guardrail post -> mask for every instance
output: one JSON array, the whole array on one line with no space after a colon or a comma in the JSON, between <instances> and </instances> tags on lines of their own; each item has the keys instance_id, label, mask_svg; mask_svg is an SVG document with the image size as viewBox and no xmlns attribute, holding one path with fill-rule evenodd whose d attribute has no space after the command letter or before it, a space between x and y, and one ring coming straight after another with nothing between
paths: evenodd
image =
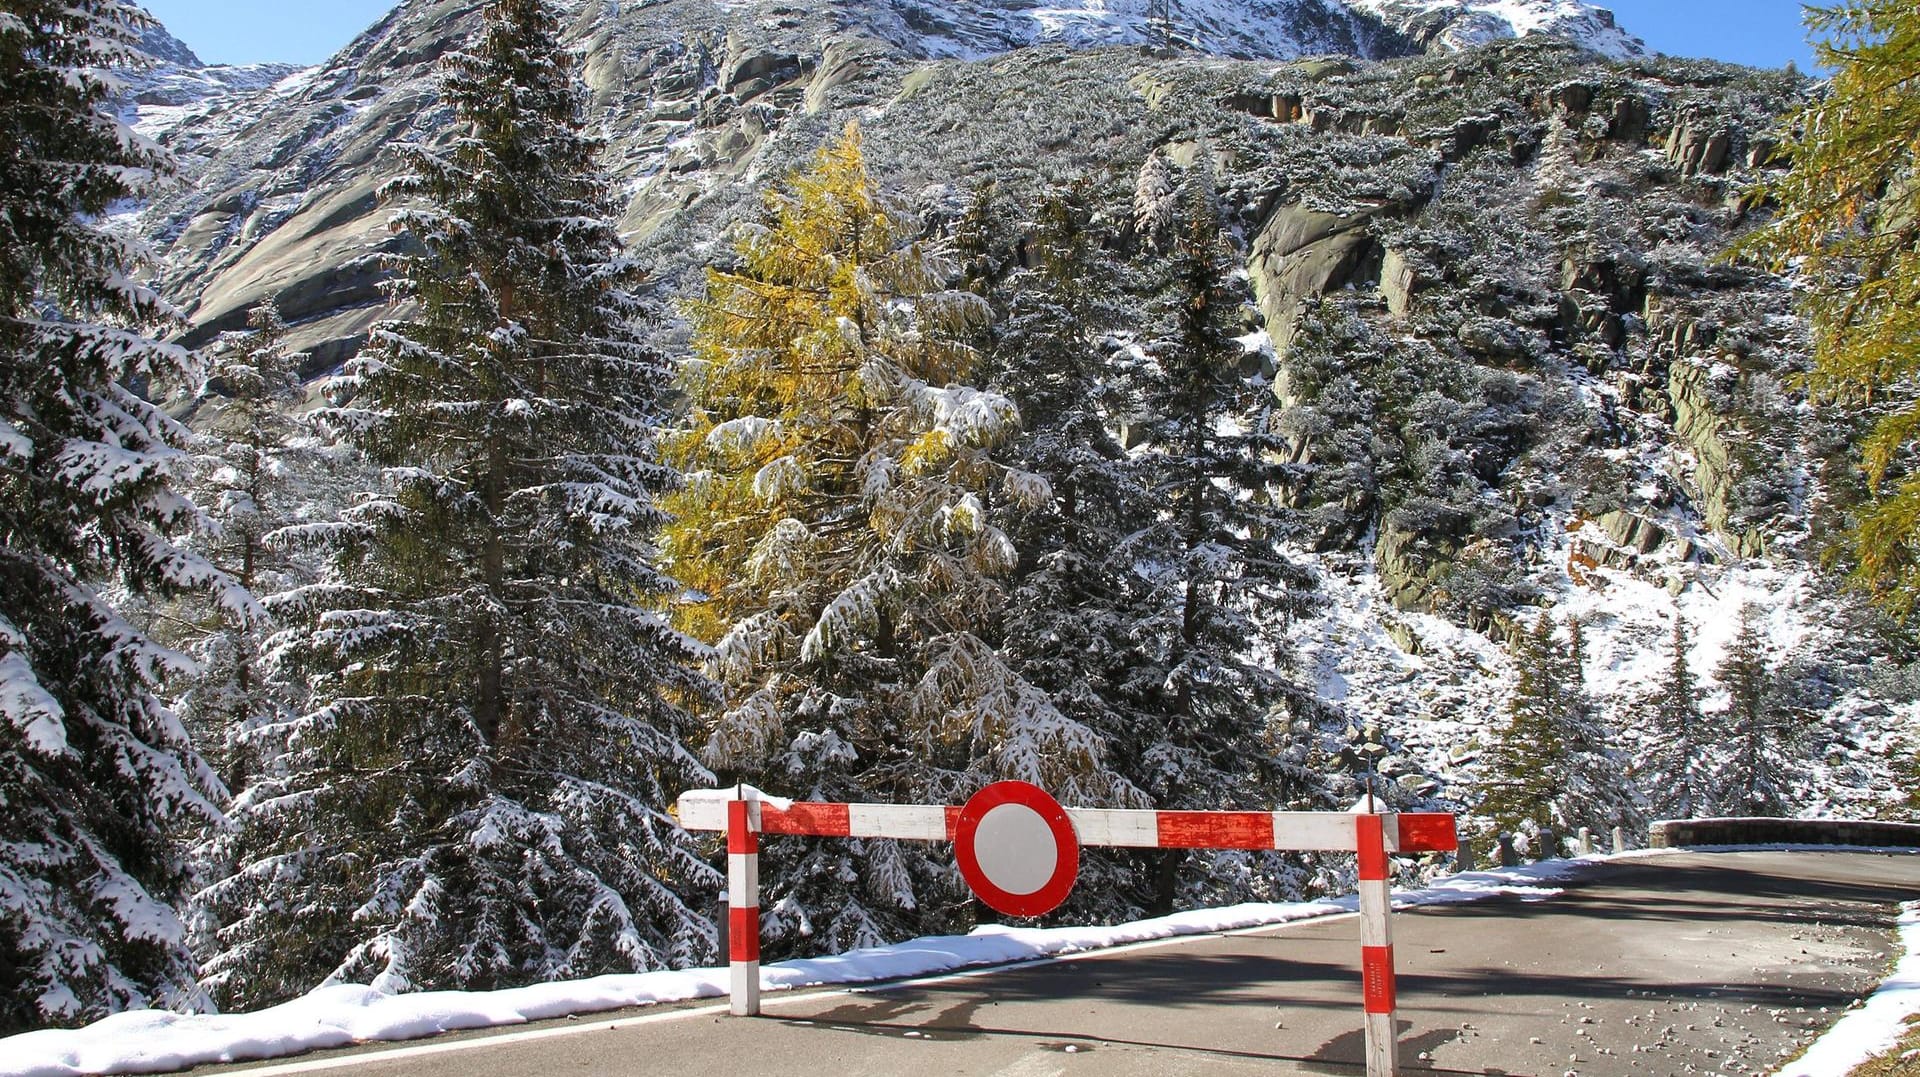
<instances>
[{"instance_id":1,"label":"guardrail post","mask_svg":"<svg viewBox=\"0 0 1920 1077\"><path fill-rule=\"evenodd\" d=\"M1593 854L1594 850L1592 831L1590 827L1579 827L1578 832L1578 853L1582 856L1589 856Z\"/></svg>"},{"instance_id":2,"label":"guardrail post","mask_svg":"<svg viewBox=\"0 0 1920 1077\"><path fill-rule=\"evenodd\" d=\"M1362 927L1362 972L1365 1015L1365 1055L1367 1077L1395 1077L1397 1073L1396 991L1390 920L1391 907L1389 869L1383 818L1378 815L1357 815L1358 888Z\"/></svg>"},{"instance_id":3,"label":"guardrail post","mask_svg":"<svg viewBox=\"0 0 1920 1077\"><path fill-rule=\"evenodd\" d=\"M1616 855L1626 852L1626 831L1624 826L1614 826L1613 831L1612 852Z\"/></svg>"},{"instance_id":4,"label":"guardrail post","mask_svg":"<svg viewBox=\"0 0 1920 1077\"><path fill-rule=\"evenodd\" d=\"M727 801L727 843L729 876L728 943L731 1013L735 1016L756 1016L761 1012L760 945L757 815L760 804L743 800Z\"/></svg>"}]
</instances>

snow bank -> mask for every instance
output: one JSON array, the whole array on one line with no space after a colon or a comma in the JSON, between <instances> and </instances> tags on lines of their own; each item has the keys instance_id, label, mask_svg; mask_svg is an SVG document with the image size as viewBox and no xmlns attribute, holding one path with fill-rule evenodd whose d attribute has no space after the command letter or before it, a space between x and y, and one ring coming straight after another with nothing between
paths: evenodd
<instances>
[{"instance_id":1,"label":"snow bank","mask_svg":"<svg viewBox=\"0 0 1920 1077\"><path fill-rule=\"evenodd\" d=\"M1904 903L1898 925L1905 952L1892 974L1861 1008L1849 1012L1799 1059L1779 1070L1775 1077L1844 1077L1858 1066L1890 1050L1899 1042L1909 1017L1920 1012L1920 902Z\"/></svg>"},{"instance_id":2,"label":"snow bank","mask_svg":"<svg viewBox=\"0 0 1920 1077\"><path fill-rule=\"evenodd\" d=\"M46 1030L0 1039L0 1077L69 1077L82 1074L166 1072L204 1064L278 1058L313 1050L418 1038L443 1032L508 1026L572 1015L726 995L729 970L716 968L603 977L490 992L428 992L394 995L356 984L330 987L267 1010L233 1015L184 1015L157 1010L122 1013L77 1030ZM766 991L873 982L1058 957L1159 940L1257 928L1355 911L1356 898L1329 901L1247 905L1193 911L1118 926L1046 928L983 926L969 935L921 938L892 946L772 964L762 970ZM1454 904L1502 896L1542 901L1562 892L1546 883L1569 879L1585 870L1589 861L1560 862L1449 877L1424 890L1395 894L1396 908Z\"/></svg>"}]
</instances>

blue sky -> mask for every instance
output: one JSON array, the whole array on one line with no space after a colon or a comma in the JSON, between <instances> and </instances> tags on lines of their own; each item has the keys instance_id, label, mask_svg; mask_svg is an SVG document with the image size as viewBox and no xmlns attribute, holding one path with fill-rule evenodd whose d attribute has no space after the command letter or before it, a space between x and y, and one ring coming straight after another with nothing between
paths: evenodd
<instances>
[{"instance_id":1,"label":"blue sky","mask_svg":"<svg viewBox=\"0 0 1920 1077\"><path fill-rule=\"evenodd\" d=\"M1612 9L1621 25L1660 52L1678 56L1699 56L1765 67L1779 67L1791 60L1807 71L1815 66L1811 47L1807 44L1799 0L1599 0L1600 5Z\"/></svg>"},{"instance_id":2,"label":"blue sky","mask_svg":"<svg viewBox=\"0 0 1920 1077\"><path fill-rule=\"evenodd\" d=\"M255 0L145 0L149 9L208 63L263 61L319 63L393 7L393 0L325 0L297 3ZM1604 0L1601 5L1614 9L1622 25L1661 52L1683 56L1702 56L1775 68L1791 60L1805 69L1813 64L1801 24L1798 0Z\"/></svg>"}]
</instances>

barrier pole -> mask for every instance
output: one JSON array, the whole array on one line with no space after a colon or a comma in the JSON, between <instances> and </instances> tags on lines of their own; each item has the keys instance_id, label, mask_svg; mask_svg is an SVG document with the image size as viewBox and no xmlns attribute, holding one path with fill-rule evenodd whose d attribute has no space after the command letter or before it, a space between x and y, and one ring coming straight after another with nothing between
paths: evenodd
<instances>
[{"instance_id":1,"label":"barrier pole","mask_svg":"<svg viewBox=\"0 0 1920 1077\"><path fill-rule=\"evenodd\" d=\"M1391 908L1389 870L1383 818L1377 814L1356 816L1358 864L1358 886L1362 927L1362 972L1365 1015L1365 1053L1367 1077L1394 1077L1398 1074L1395 1017L1395 975L1390 923Z\"/></svg>"},{"instance_id":2,"label":"barrier pole","mask_svg":"<svg viewBox=\"0 0 1920 1077\"><path fill-rule=\"evenodd\" d=\"M743 800L732 800L727 803L727 842L729 875L730 1013L735 1016L758 1016L761 1011L760 928L759 919L758 835L754 817L760 804Z\"/></svg>"}]
</instances>

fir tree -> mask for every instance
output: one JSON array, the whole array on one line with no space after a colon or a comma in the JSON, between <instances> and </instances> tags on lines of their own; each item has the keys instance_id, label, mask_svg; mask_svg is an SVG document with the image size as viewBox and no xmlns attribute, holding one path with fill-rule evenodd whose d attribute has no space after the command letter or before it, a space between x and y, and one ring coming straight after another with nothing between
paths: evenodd
<instances>
[{"instance_id":1,"label":"fir tree","mask_svg":"<svg viewBox=\"0 0 1920 1077\"><path fill-rule=\"evenodd\" d=\"M741 243L738 267L710 273L706 299L694 306L694 356L683 379L692 405L688 425L673 441L690 479L670 535L674 566L704 599L683 611L688 626L716 645L715 671L728 692L705 758L724 773L797 797L951 803L996 777L1033 780L1070 802L1102 799L1099 740L1008 666L989 641L1016 553L991 506L999 495L1039 503L1042 485L992 458L1020 429L1013 401L969 386L983 301L942 287L957 271L944 251L918 242L866 173L857 129L851 128L769 198L770 225ZM784 859L769 875L769 941L844 949L916 931L951 929L958 891L946 857L889 842L832 842L768 852Z\"/></svg>"},{"instance_id":2,"label":"fir tree","mask_svg":"<svg viewBox=\"0 0 1920 1077\"><path fill-rule=\"evenodd\" d=\"M1102 738L1108 807L1145 807L1151 804L1138 785L1136 746L1152 720L1143 697L1128 689L1138 650L1133 631L1139 595L1138 578L1122 552L1126 538L1153 512L1134 465L1108 426L1108 417L1131 412L1131 393L1109 361L1128 316L1116 301L1120 283L1089 185L1081 183L1053 192L1040 206L1026 243L1032 268L1015 272L1007 288L990 383L1019 404L1025 428L1006 453L1012 494L1001 503L1019 557L1000 629L1001 652L1012 669L1046 693L1058 710ZM1135 918L1150 899L1141 855L1088 849L1082 859L1083 884L1063 915L1081 922Z\"/></svg>"},{"instance_id":3,"label":"fir tree","mask_svg":"<svg viewBox=\"0 0 1920 1077\"><path fill-rule=\"evenodd\" d=\"M1481 786L1486 790L1477 812L1505 831L1554 826L1558 777L1566 768L1571 754L1557 719L1563 706L1562 665L1557 659L1551 618L1542 616L1529 634L1517 640L1514 646L1517 681L1508 702L1508 723L1483 757Z\"/></svg>"},{"instance_id":4,"label":"fir tree","mask_svg":"<svg viewBox=\"0 0 1920 1077\"><path fill-rule=\"evenodd\" d=\"M330 981L365 979L384 989L476 988L692 963L711 956L712 927L690 898L719 881L666 810L677 792L712 778L681 745L706 684L689 666L702 652L654 611L676 587L654 567L650 541L665 519L654 500L674 479L652 456L651 434L669 372L638 339L637 268L621 254L610 188L595 166L599 143L585 133L584 98L552 10L538 0L499 0L486 6L476 39L447 58L444 94L458 128L446 149L408 148L408 172L386 192L411 203L394 218L424 249L406 260L403 289L419 313L383 326L332 391L353 399L323 415L385 469L385 489L355 506L338 529L339 555L327 578L281 604L305 619L276 640L276 659L304 672L325 704L274 729L271 770L239 799L234 857L241 870L203 895L223 921L209 979L228 1001L252 1005Z\"/></svg>"},{"instance_id":5,"label":"fir tree","mask_svg":"<svg viewBox=\"0 0 1920 1077\"><path fill-rule=\"evenodd\" d=\"M1020 265L1025 249L1010 218L1012 212L1002 196L996 183L988 178L974 185L965 211L952 228L952 254L960 261L960 282L968 291L991 300L1004 294L1003 284ZM994 333L1000 326L1002 312L996 308L993 318L977 326L983 341L979 348L991 348Z\"/></svg>"},{"instance_id":6,"label":"fir tree","mask_svg":"<svg viewBox=\"0 0 1920 1077\"><path fill-rule=\"evenodd\" d=\"M1160 153L1156 150L1147 157L1137 178L1132 207L1134 233L1141 244L1149 250L1160 251L1171 234L1179 208L1179 196L1172 175Z\"/></svg>"},{"instance_id":7,"label":"fir tree","mask_svg":"<svg viewBox=\"0 0 1920 1077\"><path fill-rule=\"evenodd\" d=\"M1289 695L1281 649L1255 644L1281 638L1286 620L1310 608L1309 579L1280 550L1295 528L1294 516L1279 503L1281 440L1273 423L1278 404L1264 380L1247 376L1247 350L1240 342L1246 298L1238 278L1239 258L1223 225L1211 179L1202 165L1183 183L1178 241L1171 256L1165 327L1148 348L1153 368L1142 372L1141 400L1151 420L1140 475L1153 511L1122 547L1143 587L1135 632L1145 645L1127 686L1155 718L1137 746L1137 780L1161 808L1212 809L1276 799L1276 764L1269 713ZM1231 857L1186 857L1166 856L1156 883L1154 908L1168 910L1183 890L1215 900L1258 894L1279 871L1278 861L1261 868Z\"/></svg>"},{"instance_id":8,"label":"fir tree","mask_svg":"<svg viewBox=\"0 0 1920 1077\"><path fill-rule=\"evenodd\" d=\"M208 349L206 378L193 404L204 422L190 491L212 523L196 545L206 557L270 609L274 596L311 581L310 566L300 564L279 534L301 524L302 480L318 478L325 455L293 413L304 394L296 369L298 357L287 352L285 324L272 302L263 303L249 314L250 332L231 334ZM242 744L248 731L278 721L301 702L285 681L270 676L263 650L273 627L271 617L240 620L214 609L182 607L185 623L172 630L200 667L175 706L196 742L217 761L220 775L230 788L243 788L248 779Z\"/></svg>"},{"instance_id":9,"label":"fir tree","mask_svg":"<svg viewBox=\"0 0 1920 1077\"><path fill-rule=\"evenodd\" d=\"M190 377L190 355L143 335L170 311L154 293L128 276L136 251L95 223L114 204L135 196L167 162L161 151L123 129L108 112L113 91L99 70L138 62L133 43L152 20L136 7L113 0L11 0L0 13L0 101L9 119L0 147L0 531L0 941L0 1034L45 1023L72 1024L137 1005L195 1007L203 1000L176 910L185 879L180 832L219 819L224 791L156 692L161 676L187 667L184 658L152 642L101 597L94 585L107 580L135 595L211 586L225 608L242 617L257 612L248 597L212 567L168 539L196 520L192 506L173 490L186 459L174 446L183 431L129 387Z\"/></svg>"},{"instance_id":10,"label":"fir tree","mask_svg":"<svg viewBox=\"0 0 1920 1077\"><path fill-rule=\"evenodd\" d=\"M1279 417L1280 428L1289 442L1285 458L1291 466L1284 475L1288 504L1302 513L1309 530L1306 539L1317 549L1340 548L1357 542L1379 524L1381 459L1384 439L1409 426L1383 414L1381 383L1404 385L1412 380L1365 320L1332 300L1305 314L1282 367L1279 389L1292 404Z\"/></svg>"},{"instance_id":11,"label":"fir tree","mask_svg":"<svg viewBox=\"0 0 1920 1077\"><path fill-rule=\"evenodd\" d=\"M1775 670L1779 658L1761 632L1758 611L1750 605L1742 608L1736 633L1714 674L1727 694L1727 709L1721 719L1725 740L1719 778L1722 786L1721 812L1750 816L1783 815L1792 797L1792 783L1797 778L1806 737L1802 719L1786 705Z\"/></svg>"},{"instance_id":12,"label":"fir tree","mask_svg":"<svg viewBox=\"0 0 1920 1077\"><path fill-rule=\"evenodd\" d=\"M1025 429L1007 451L1009 492L1003 507L1020 558L1004 623L1004 651L1013 667L1049 693L1068 712L1093 727L1118 733L1139 723L1138 700L1128 700L1119 686L1133 660L1131 634L1135 602L1131 566L1114 554L1151 510L1132 464L1107 425L1105 416L1130 410L1128 389L1114 378L1106 352L1124 315L1111 301L1115 275L1103 259L1088 190L1076 185L1044 202L1030 240L1038 266L1017 276L993 363L992 386L1009 394L1020 407Z\"/></svg>"},{"instance_id":13,"label":"fir tree","mask_svg":"<svg viewBox=\"0 0 1920 1077\"><path fill-rule=\"evenodd\" d=\"M1554 619L1542 615L1531 632L1516 643L1517 683L1509 703L1509 721L1483 759L1481 784L1486 791L1477 811L1502 829L1567 834L1581 826L1602 827L1623 823L1630 811L1623 770L1611 746L1612 739L1584 685L1584 627L1577 618L1568 622L1568 639L1564 648L1556 641Z\"/></svg>"},{"instance_id":14,"label":"fir tree","mask_svg":"<svg viewBox=\"0 0 1920 1077\"><path fill-rule=\"evenodd\" d=\"M1689 818L1711 812L1716 799L1711 756L1721 738L1701 710L1699 688L1688 661L1690 642L1685 618L1676 616L1672 638L1670 659L1664 679L1636 705L1641 727L1649 734L1649 744L1635 769L1636 784L1646 791L1650 810L1659 818Z\"/></svg>"}]
</instances>

